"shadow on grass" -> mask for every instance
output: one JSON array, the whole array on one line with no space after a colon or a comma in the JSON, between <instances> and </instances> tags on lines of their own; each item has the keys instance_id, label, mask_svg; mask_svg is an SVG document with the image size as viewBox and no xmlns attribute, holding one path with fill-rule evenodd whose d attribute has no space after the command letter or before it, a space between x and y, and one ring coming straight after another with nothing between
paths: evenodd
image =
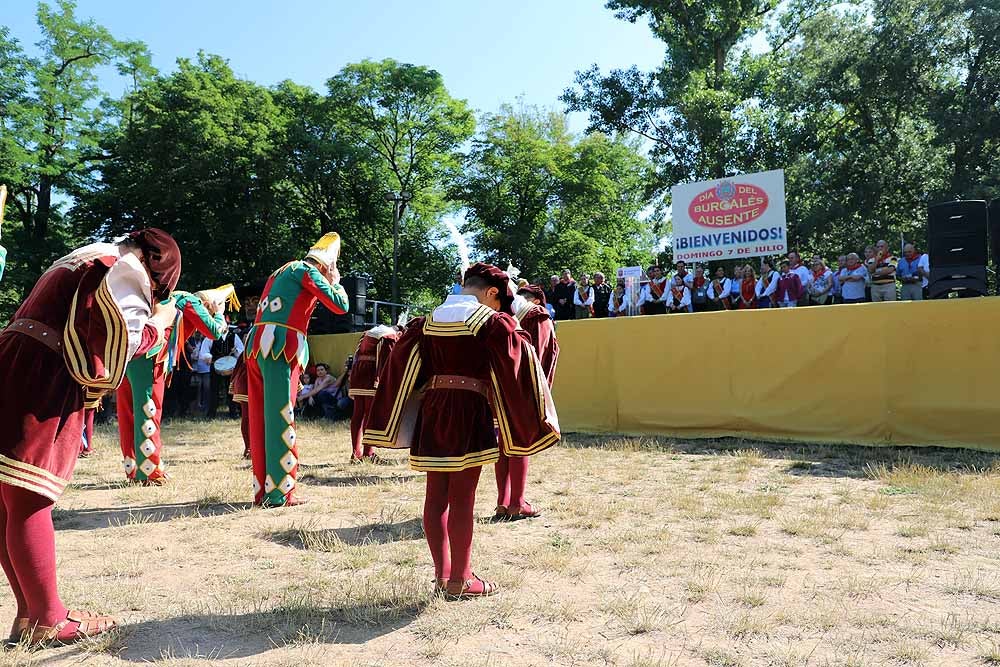
<instances>
[{"instance_id":1,"label":"shadow on grass","mask_svg":"<svg viewBox=\"0 0 1000 667\"><path fill-rule=\"evenodd\" d=\"M873 468L883 466L889 470L902 465L917 465L941 471L976 474L992 468L1000 467L1000 454L959 448L842 445L775 442L738 438L701 439L679 439L657 436L628 436L598 435L574 433L567 436L562 445L572 448L588 449L592 448L623 452L656 452L679 455L731 455L749 452L766 459L788 461L786 473L798 476L868 478Z\"/></svg>"},{"instance_id":2,"label":"shadow on grass","mask_svg":"<svg viewBox=\"0 0 1000 667\"><path fill-rule=\"evenodd\" d=\"M131 507L102 508L71 510L55 508L53 512L53 522L56 529L71 530L89 530L123 526L165 522L178 518L205 517L217 516L241 512L252 508L252 503L214 503L184 502Z\"/></svg>"},{"instance_id":3,"label":"shadow on grass","mask_svg":"<svg viewBox=\"0 0 1000 667\"><path fill-rule=\"evenodd\" d=\"M423 539L422 521L415 518L410 520L394 523L374 523L361 526L332 529L312 529L305 527L266 533L264 537L277 543L305 550L333 551L340 547L388 544L396 542Z\"/></svg>"},{"instance_id":4,"label":"shadow on grass","mask_svg":"<svg viewBox=\"0 0 1000 667\"><path fill-rule=\"evenodd\" d=\"M299 480L311 485L336 487L365 486L384 484L401 484L419 476L415 474L387 475L369 474L365 473L356 475L338 476L324 476L309 472L299 476Z\"/></svg>"},{"instance_id":5,"label":"shadow on grass","mask_svg":"<svg viewBox=\"0 0 1000 667\"><path fill-rule=\"evenodd\" d=\"M426 605L426 601L408 599L396 600L388 599L328 608L314 607L294 607L256 613L236 614L191 614L163 620L151 620L124 626L120 638L106 650L124 662L147 664L167 659L216 661L249 658L278 648L324 644L362 644L405 627L415 619Z\"/></svg>"}]
</instances>

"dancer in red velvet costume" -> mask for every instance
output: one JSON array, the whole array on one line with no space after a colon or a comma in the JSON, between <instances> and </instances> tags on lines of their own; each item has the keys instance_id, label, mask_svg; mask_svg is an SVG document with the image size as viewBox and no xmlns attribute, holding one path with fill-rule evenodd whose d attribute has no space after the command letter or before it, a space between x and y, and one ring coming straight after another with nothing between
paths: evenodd
<instances>
[{"instance_id":1,"label":"dancer in red velvet costume","mask_svg":"<svg viewBox=\"0 0 1000 667\"><path fill-rule=\"evenodd\" d=\"M550 390L553 382L559 350L552 321L546 308L546 299L542 287L527 284L518 290L518 296L524 299L518 303L515 317L529 337L540 363ZM497 504L493 520L517 520L541 516L539 510L526 500L525 492L529 463L528 457L507 457L502 451L494 468L498 491Z\"/></svg>"},{"instance_id":2,"label":"dancer in red velvet costume","mask_svg":"<svg viewBox=\"0 0 1000 667\"><path fill-rule=\"evenodd\" d=\"M52 507L68 483L78 457L86 410L95 408L105 393L113 392L122 381L128 360L162 342L164 329L173 322L175 309L172 303L160 304L176 286L180 271L180 252L174 240L162 230L148 229L134 233L120 244L97 243L82 248L58 260L43 274L0 337L0 367L11 380L0 385L0 498L0 562L12 589L18 610L10 638L16 642L26 637L31 644L74 641L105 632L116 625L110 617L67 609L58 595Z\"/></svg>"},{"instance_id":3,"label":"dancer in red velvet costume","mask_svg":"<svg viewBox=\"0 0 1000 667\"><path fill-rule=\"evenodd\" d=\"M478 263L466 272L461 295L452 295L428 316L411 321L395 346L382 373L369 415L362 444L410 450L410 467L427 473L423 524L435 569L436 588L452 598L493 595L498 587L472 574L471 553L475 495L482 466L497 462L501 451L511 457L531 456L555 444L560 438L558 423L546 379L527 334L518 327L511 308L514 299L507 274L492 265ZM493 427L494 414L499 425L499 441Z\"/></svg>"},{"instance_id":4,"label":"dancer in red velvet costume","mask_svg":"<svg viewBox=\"0 0 1000 667\"><path fill-rule=\"evenodd\" d=\"M367 331L361 338L354 356L349 377L349 395L354 402L351 421L352 454L350 463L360 463L365 460L374 463L382 462L374 453L372 445L363 447L362 442L366 419L375 393L379 373L384 366L400 333L398 329L383 325L379 325Z\"/></svg>"}]
</instances>

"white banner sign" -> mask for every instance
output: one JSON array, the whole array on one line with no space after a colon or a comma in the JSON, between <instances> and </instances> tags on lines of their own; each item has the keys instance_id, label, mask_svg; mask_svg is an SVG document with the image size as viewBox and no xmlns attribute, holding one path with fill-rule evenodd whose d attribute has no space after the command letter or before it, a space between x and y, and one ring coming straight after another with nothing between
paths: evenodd
<instances>
[{"instance_id":1,"label":"white banner sign","mask_svg":"<svg viewBox=\"0 0 1000 667\"><path fill-rule=\"evenodd\" d=\"M673 250L674 261L697 262L719 261L787 253L787 232L783 170L773 171L735 176L717 180L677 185L672 188Z\"/></svg>"},{"instance_id":2,"label":"white banner sign","mask_svg":"<svg viewBox=\"0 0 1000 667\"><path fill-rule=\"evenodd\" d=\"M642 278L644 271L642 267L623 267L617 269L617 279L633 278L637 280Z\"/></svg>"}]
</instances>

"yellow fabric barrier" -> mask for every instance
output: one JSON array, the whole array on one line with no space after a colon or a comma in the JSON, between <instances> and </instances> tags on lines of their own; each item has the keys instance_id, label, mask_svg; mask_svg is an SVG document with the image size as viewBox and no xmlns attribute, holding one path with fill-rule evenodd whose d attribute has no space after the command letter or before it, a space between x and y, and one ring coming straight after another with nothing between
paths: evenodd
<instances>
[{"instance_id":1,"label":"yellow fabric barrier","mask_svg":"<svg viewBox=\"0 0 1000 667\"><path fill-rule=\"evenodd\" d=\"M963 446L1000 451L1000 297L692 314L560 322L556 327L561 350L554 391L562 431L713 437L732 436L810 442L869 444ZM311 357L339 369L356 347L360 333L310 337Z\"/></svg>"},{"instance_id":2,"label":"yellow fabric barrier","mask_svg":"<svg viewBox=\"0 0 1000 667\"><path fill-rule=\"evenodd\" d=\"M310 351L310 364L322 362L330 365L331 373L335 378L340 376L347 357L354 354L362 333L352 333L350 334L341 334L310 336L308 340Z\"/></svg>"},{"instance_id":3,"label":"yellow fabric barrier","mask_svg":"<svg viewBox=\"0 0 1000 667\"><path fill-rule=\"evenodd\" d=\"M835 443L966 446L1000 451L1000 297L748 311L561 322L556 327L561 350L554 393L563 431L573 431L710 437L731 436Z\"/></svg>"}]
</instances>

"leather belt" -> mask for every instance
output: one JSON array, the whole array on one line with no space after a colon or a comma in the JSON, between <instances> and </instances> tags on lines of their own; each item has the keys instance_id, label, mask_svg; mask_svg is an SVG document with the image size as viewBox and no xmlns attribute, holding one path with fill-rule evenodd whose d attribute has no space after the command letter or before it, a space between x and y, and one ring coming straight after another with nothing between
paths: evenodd
<instances>
[{"instance_id":1,"label":"leather belt","mask_svg":"<svg viewBox=\"0 0 1000 667\"><path fill-rule=\"evenodd\" d=\"M372 362L376 361L376 355L363 354L355 356L355 362L360 361L372 361Z\"/></svg>"},{"instance_id":2,"label":"leather belt","mask_svg":"<svg viewBox=\"0 0 1000 667\"><path fill-rule=\"evenodd\" d=\"M43 344L51 350L62 356L63 349L62 336L54 329L48 325L32 319L22 318L14 321L1 333L20 333L28 336Z\"/></svg>"},{"instance_id":3,"label":"leather belt","mask_svg":"<svg viewBox=\"0 0 1000 667\"><path fill-rule=\"evenodd\" d=\"M470 391L481 395L487 398L490 398L490 392L488 387L485 382L471 377L456 375L433 375L427 383L427 389L450 389Z\"/></svg>"}]
</instances>

